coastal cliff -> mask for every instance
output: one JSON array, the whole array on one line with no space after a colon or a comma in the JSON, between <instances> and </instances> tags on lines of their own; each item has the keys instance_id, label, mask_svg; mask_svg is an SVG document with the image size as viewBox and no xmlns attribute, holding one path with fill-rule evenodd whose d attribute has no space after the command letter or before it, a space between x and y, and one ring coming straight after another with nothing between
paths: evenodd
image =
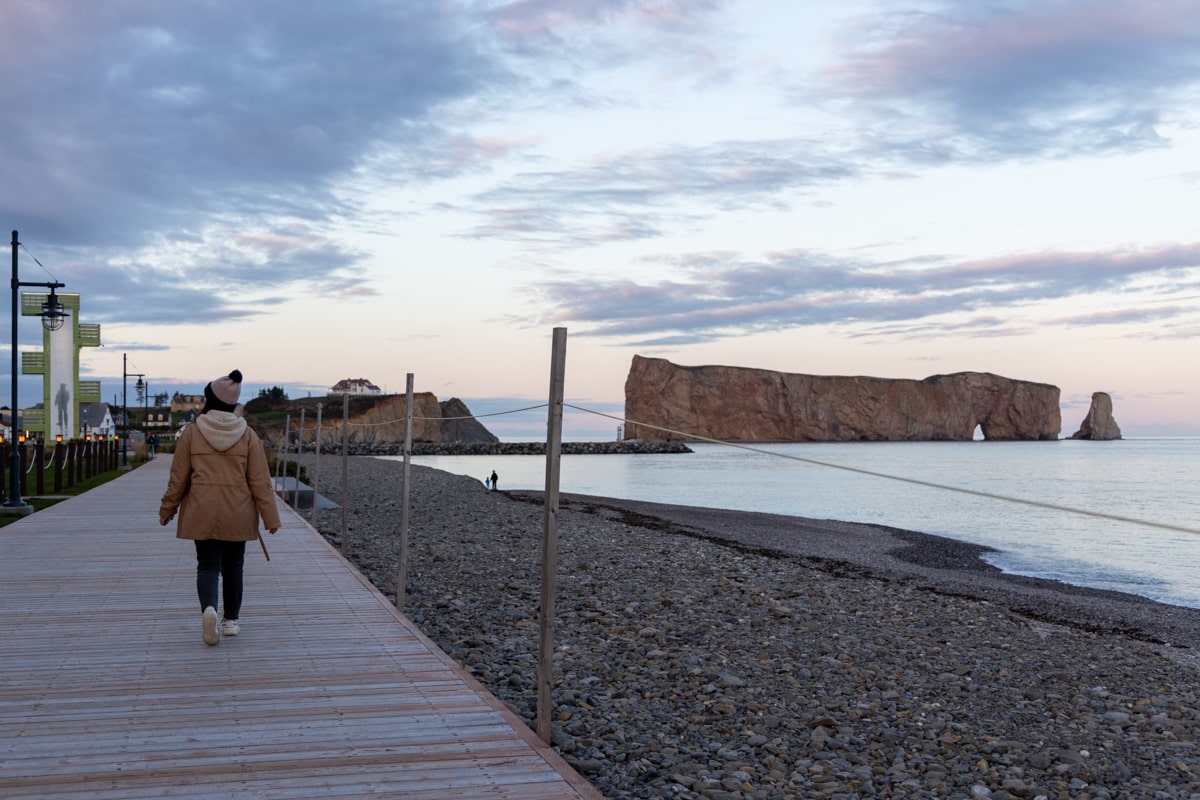
<instances>
[{"instance_id":1,"label":"coastal cliff","mask_svg":"<svg viewBox=\"0 0 1200 800\"><path fill-rule=\"evenodd\" d=\"M285 428L289 431L291 444L295 445L299 439L311 444L316 438L317 405L323 405L322 436L327 442L341 438L343 397L331 397L276 401L257 398L246 405L246 420L266 442L275 443L283 442ZM424 392L413 395L413 441L438 444L452 442L495 444L499 439L474 418L465 404L457 398L440 402L433 393ZM404 394L350 397L347 437L352 446L401 445L405 439L406 401ZM304 434L300 436L301 415L304 411Z\"/></svg>"},{"instance_id":2,"label":"coastal cliff","mask_svg":"<svg viewBox=\"0 0 1200 800\"><path fill-rule=\"evenodd\" d=\"M730 366L685 367L660 359L634 356L625 386L626 439L686 439L661 428L724 441L792 442L806 441L971 441L978 426L987 440L1056 440L1061 429L1060 390L1052 385L1011 379L989 373L968 372L932 376L921 380L808 375Z\"/></svg>"}]
</instances>

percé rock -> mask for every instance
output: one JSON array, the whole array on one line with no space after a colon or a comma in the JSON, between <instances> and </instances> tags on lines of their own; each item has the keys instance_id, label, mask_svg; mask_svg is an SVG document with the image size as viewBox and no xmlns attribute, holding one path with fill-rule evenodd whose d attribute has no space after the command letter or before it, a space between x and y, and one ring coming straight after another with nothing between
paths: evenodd
<instances>
[{"instance_id":1,"label":"perc\u00e9 rock","mask_svg":"<svg viewBox=\"0 0 1200 800\"><path fill-rule=\"evenodd\" d=\"M1120 429L1113 416L1113 409L1111 396L1104 392L1095 392L1092 396L1090 408L1078 431L1072 435L1071 439L1100 440L1117 440L1122 438Z\"/></svg>"},{"instance_id":2,"label":"perc\u00e9 rock","mask_svg":"<svg viewBox=\"0 0 1200 800\"><path fill-rule=\"evenodd\" d=\"M626 438L657 439L687 439L674 431L723 441L760 442L850 441L972 441L977 425L987 440L1056 440L1061 430L1060 388L976 371L932 376L923 380L805 375L731 366L685 367L662 359L634 356L625 386Z\"/></svg>"}]
</instances>

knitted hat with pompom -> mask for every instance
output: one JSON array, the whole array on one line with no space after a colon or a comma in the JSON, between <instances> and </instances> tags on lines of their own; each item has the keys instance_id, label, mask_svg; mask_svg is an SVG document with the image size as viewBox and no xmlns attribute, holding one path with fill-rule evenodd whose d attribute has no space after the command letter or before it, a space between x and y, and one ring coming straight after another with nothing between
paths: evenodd
<instances>
[{"instance_id":1,"label":"knitted hat with pompom","mask_svg":"<svg viewBox=\"0 0 1200 800\"><path fill-rule=\"evenodd\" d=\"M208 407L216 410L233 411L237 406L240 396L242 377L241 371L235 369L227 375L211 381L205 388L204 392Z\"/></svg>"}]
</instances>

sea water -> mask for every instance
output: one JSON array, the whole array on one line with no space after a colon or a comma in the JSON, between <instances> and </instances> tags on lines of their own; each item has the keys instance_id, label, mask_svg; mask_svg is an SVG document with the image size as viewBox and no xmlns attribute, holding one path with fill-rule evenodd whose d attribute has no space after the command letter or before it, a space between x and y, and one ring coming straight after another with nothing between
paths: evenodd
<instances>
[{"instance_id":1,"label":"sea water","mask_svg":"<svg viewBox=\"0 0 1200 800\"><path fill-rule=\"evenodd\" d=\"M995 548L987 560L1005 571L1146 596L1162 602L1200 608L1200 438L1144 438L1113 441L822 443L735 446L691 443L694 453L662 455L566 455L561 462L559 491L673 504L710 507L879 524L951 537ZM541 456L414 456L413 463L483 479L495 469L501 489L545 489L546 459Z\"/></svg>"}]
</instances>

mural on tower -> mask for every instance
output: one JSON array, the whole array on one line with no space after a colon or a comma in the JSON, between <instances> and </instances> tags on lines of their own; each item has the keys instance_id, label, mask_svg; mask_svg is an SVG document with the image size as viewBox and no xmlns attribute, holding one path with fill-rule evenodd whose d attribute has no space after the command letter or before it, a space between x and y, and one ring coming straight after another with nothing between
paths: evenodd
<instances>
[{"instance_id":1,"label":"mural on tower","mask_svg":"<svg viewBox=\"0 0 1200 800\"><path fill-rule=\"evenodd\" d=\"M51 442L60 434L66 441L81 435L80 404L100 402L101 390L100 381L80 381L79 376L81 348L100 346L100 325L79 322L80 298L79 294L62 293L55 295L67 312L63 326L54 332L43 327L43 351L22 351L22 374L44 376L41 408L25 408L22 428ZM23 292L21 296L22 316L39 316L48 297L46 292Z\"/></svg>"},{"instance_id":2,"label":"mural on tower","mask_svg":"<svg viewBox=\"0 0 1200 800\"><path fill-rule=\"evenodd\" d=\"M77 427L78 405L75 399L75 384L78 374L78 362L76 349L72 346L74 325L64 324L59 330L46 332L46 353L49 364L48 387L51 392L52 402L43 406L53 414L47 438L52 440L55 435L62 435L65 440L73 438ZM73 320L76 315L72 312L68 320Z\"/></svg>"}]
</instances>

